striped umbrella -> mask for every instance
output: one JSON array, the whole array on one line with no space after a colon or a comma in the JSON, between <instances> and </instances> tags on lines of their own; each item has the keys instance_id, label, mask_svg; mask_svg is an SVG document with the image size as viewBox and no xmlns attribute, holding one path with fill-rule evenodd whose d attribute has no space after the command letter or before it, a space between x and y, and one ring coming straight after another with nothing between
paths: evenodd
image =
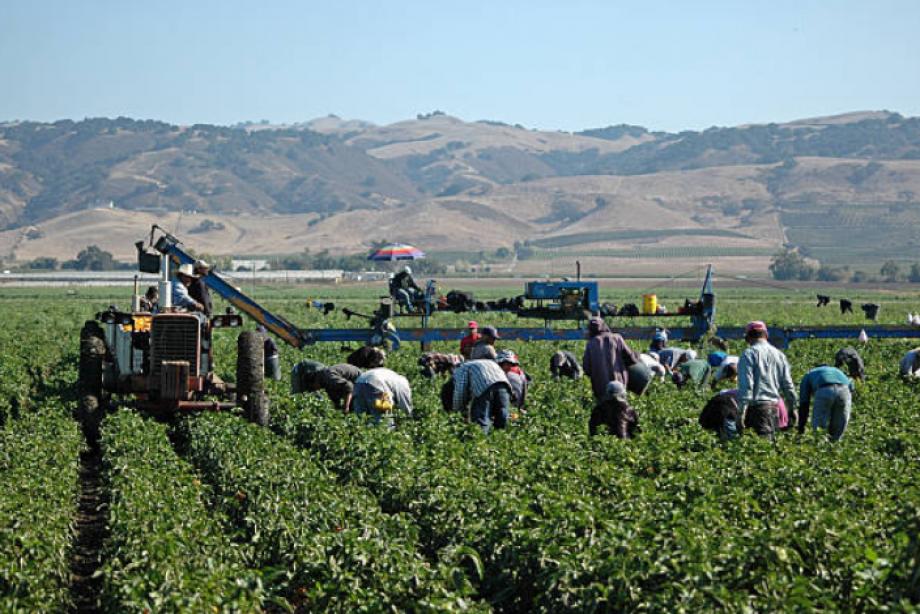
<instances>
[{"instance_id":1,"label":"striped umbrella","mask_svg":"<svg viewBox=\"0 0 920 614\"><path fill-rule=\"evenodd\" d=\"M374 251L368 256L368 260L377 261L417 260L425 257L424 252L410 245L393 243L386 245Z\"/></svg>"}]
</instances>

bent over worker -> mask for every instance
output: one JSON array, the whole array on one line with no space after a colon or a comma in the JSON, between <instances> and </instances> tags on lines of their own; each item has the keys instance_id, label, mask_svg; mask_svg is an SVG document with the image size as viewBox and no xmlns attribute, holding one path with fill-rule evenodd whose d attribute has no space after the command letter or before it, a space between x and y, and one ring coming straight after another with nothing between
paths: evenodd
<instances>
[{"instance_id":1,"label":"bent over worker","mask_svg":"<svg viewBox=\"0 0 920 614\"><path fill-rule=\"evenodd\" d=\"M851 412L851 393L853 389L853 381L844 374L840 369L826 365L821 365L808 372L802 380L800 386L800 398L798 428L800 434L804 432L809 412L809 406L813 398L812 425L814 430L827 429L833 442L841 439L848 424Z\"/></svg>"},{"instance_id":2,"label":"bent over worker","mask_svg":"<svg viewBox=\"0 0 920 614\"><path fill-rule=\"evenodd\" d=\"M411 416L413 410L411 389L408 380L403 376L385 367L379 367L367 371L359 376L355 382L352 398L352 409L356 415L368 415L374 424L385 423L390 429L395 428L395 420L394 415L398 409Z\"/></svg>"},{"instance_id":3,"label":"bent over worker","mask_svg":"<svg viewBox=\"0 0 920 614\"><path fill-rule=\"evenodd\" d=\"M496 429L502 429L506 427L510 409L511 386L504 371L494 360L483 359L465 362L455 369L453 379L453 398L452 407L455 412L467 410L467 419L479 425L483 432L488 433L493 424Z\"/></svg>"},{"instance_id":4,"label":"bent over worker","mask_svg":"<svg viewBox=\"0 0 920 614\"><path fill-rule=\"evenodd\" d=\"M291 377L292 393L311 392L323 390L337 409L349 411L354 385L357 379L362 374L362 370L350 364L338 364L326 367L323 363L305 359L293 367Z\"/></svg>"}]
</instances>

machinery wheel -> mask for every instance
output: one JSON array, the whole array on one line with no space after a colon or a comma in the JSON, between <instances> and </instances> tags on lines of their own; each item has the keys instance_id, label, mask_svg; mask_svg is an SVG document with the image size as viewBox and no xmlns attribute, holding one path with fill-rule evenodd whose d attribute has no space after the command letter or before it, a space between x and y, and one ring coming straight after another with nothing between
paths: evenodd
<instances>
[{"instance_id":1,"label":"machinery wheel","mask_svg":"<svg viewBox=\"0 0 920 614\"><path fill-rule=\"evenodd\" d=\"M269 397L263 392L262 392L250 399L247 403L247 419L260 426L268 426L270 418L270 414L269 410L270 402Z\"/></svg>"},{"instance_id":2,"label":"machinery wheel","mask_svg":"<svg viewBox=\"0 0 920 614\"><path fill-rule=\"evenodd\" d=\"M91 395L81 395L78 409L78 416L83 428L84 436L89 443L94 445L98 441L103 412L101 403L98 397Z\"/></svg>"},{"instance_id":3,"label":"machinery wheel","mask_svg":"<svg viewBox=\"0 0 920 614\"><path fill-rule=\"evenodd\" d=\"M96 320L87 320L81 330L80 337L81 341L88 338L95 337L100 339L104 339L104 332Z\"/></svg>"},{"instance_id":4,"label":"machinery wheel","mask_svg":"<svg viewBox=\"0 0 920 614\"><path fill-rule=\"evenodd\" d=\"M81 333L79 372L79 395L78 417L83 427L85 437L91 444L98 441L99 433L103 410L103 398L102 378L103 362L105 354L105 345L102 338L91 334L84 336L83 332L88 330L86 325Z\"/></svg>"},{"instance_id":5,"label":"machinery wheel","mask_svg":"<svg viewBox=\"0 0 920 614\"><path fill-rule=\"evenodd\" d=\"M258 424L268 424L268 401L264 393L264 339L260 334L252 331L243 331L238 338L238 346L236 380L237 402L244 411L247 419Z\"/></svg>"},{"instance_id":6,"label":"machinery wheel","mask_svg":"<svg viewBox=\"0 0 920 614\"><path fill-rule=\"evenodd\" d=\"M102 380L103 362L106 350L102 339L95 336L87 336L81 339L80 350L79 375L79 391L81 396L88 395L98 398L102 397Z\"/></svg>"}]
</instances>

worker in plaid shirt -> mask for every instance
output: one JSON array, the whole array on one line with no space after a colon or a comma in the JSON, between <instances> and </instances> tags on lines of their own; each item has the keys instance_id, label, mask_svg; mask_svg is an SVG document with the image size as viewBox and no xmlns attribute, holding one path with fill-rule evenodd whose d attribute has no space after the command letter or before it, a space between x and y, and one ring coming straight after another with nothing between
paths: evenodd
<instances>
[{"instance_id":1,"label":"worker in plaid shirt","mask_svg":"<svg viewBox=\"0 0 920 614\"><path fill-rule=\"evenodd\" d=\"M484 359L464 362L455 369L453 377L454 389L452 406L454 411L467 410L467 419L479 425L486 434L493 424L497 430L506 427L510 408L511 386L502 368L493 360Z\"/></svg>"}]
</instances>

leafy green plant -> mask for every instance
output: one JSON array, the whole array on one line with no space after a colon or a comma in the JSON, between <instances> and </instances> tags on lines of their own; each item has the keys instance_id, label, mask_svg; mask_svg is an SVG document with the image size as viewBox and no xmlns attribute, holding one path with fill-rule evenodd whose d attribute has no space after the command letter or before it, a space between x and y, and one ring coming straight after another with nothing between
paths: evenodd
<instances>
[{"instance_id":1,"label":"leafy green plant","mask_svg":"<svg viewBox=\"0 0 920 614\"><path fill-rule=\"evenodd\" d=\"M0 481L4 486L0 498L0 611L9 612L59 611L67 608L70 574L71 528L78 490L78 456L83 444L78 425L71 419L68 408L59 403L47 402L40 407L0 428Z\"/></svg>"},{"instance_id":2,"label":"leafy green plant","mask_svg":"<svg viewBox=\"0 0 920 614\"><path fill-rule=\"evenodd\" d=\"M103 603L109 611L228 611L249 612L259 609L265 597L259 574L245 567L242 548L232 543L217 515L211 514L206 505L207 491L188 463L180 459L170 445L165 425L141 417L133 411L123 410L107 417L103 425L102 438L106 479L111 493L109 514L110 536L104 548L103 585Z\"/></svg>"}]
</instances>

